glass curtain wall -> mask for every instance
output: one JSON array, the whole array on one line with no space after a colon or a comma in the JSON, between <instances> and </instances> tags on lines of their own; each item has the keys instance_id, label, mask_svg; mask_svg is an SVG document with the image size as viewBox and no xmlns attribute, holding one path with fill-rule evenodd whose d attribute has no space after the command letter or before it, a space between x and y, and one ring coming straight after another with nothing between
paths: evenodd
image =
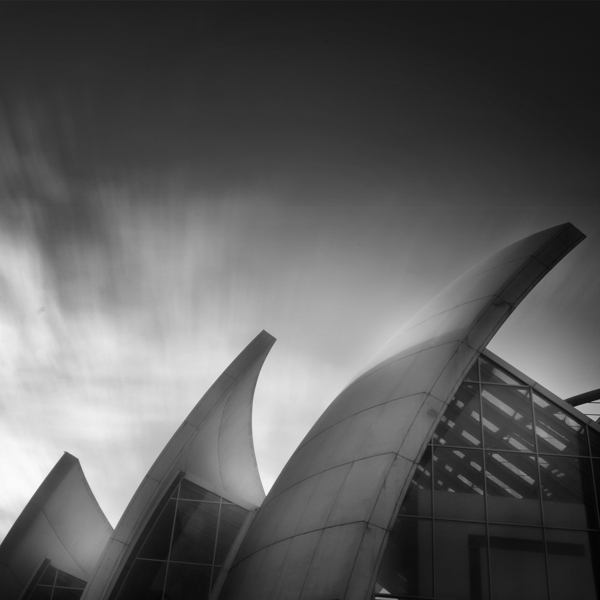
<instances>
[{"instance_id":1,"label":"glass curtain wall","mask_svg":"<svg viewBox=\"0 0 600 600\"><path fill-rule=\"evenodd\" d=\"M138 543L111 598L121 600L206 600L228 553L249 511L183 479L156 511Z\"/></svg>"},{"instance_id":2,"label":"glass curtain wall","mask_svg":"<svg viewBox=\"0 0 600 600\"><path fill-rule=\"evenodd\" d=\"M468 374L444 414L415 473L390 536L379 575L376 597L464 600L589 600L600 598L600 566L598 498L600 490L600 435L597 429L577 419L495 364L481 357Z\"/></svg>"},{"instance_id":3,"label":"glass curtain wall","mask_svg":"<svg viewBox=\"0 0 600 600\"><path fill-rule=\"evenodd\" d=\"M78 600L80 599L87 582L70 575L51 566L49 560L45 560L36 577L35 582L23 597L26 600Z\"/></svg>"}]
</instances>

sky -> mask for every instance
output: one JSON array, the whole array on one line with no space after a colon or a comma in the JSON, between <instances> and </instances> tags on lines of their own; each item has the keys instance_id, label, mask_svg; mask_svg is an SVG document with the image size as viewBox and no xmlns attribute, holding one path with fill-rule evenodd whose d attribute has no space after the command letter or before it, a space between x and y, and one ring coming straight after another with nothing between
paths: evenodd
<instances>
[{"instance_id":1,"label":"sky","mask_svg":"<svg viewBox=\"0 0 600 600\"><path fill-rule=\"evenodd\" d=\"M376 351L428 300L472 265L519 238L570 221L588 237L537 286L491 342L490 349L562 398L600 387L598 363L600 271L600 77L597 3L281 3L0 3L0 489L0 540L64 450L79 458L91 488L113 526L161 449L212 382L263 328L277 338L256 387L253 424L257 459L266 490L316 419Z\"/></svg>"}]
</instances>

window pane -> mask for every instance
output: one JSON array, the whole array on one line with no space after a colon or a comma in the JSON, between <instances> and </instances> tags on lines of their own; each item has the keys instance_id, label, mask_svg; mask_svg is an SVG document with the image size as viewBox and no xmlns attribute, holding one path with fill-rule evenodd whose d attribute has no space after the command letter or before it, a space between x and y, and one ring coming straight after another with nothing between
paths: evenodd
<instances>
[{"instance_id":1,"label":"window pane","mask_svg":"<svg viewBox=\"0 0 600 600\"><path fill-rule=\"evenodd\" d=\"M79 600L83 593L83 589L65 588L54 588L52 600Z\"/></svg>"},{"instance_id":2,"label":"window pane","mask_svg":"<svg viewBox=\"0 0 600 600\"><path fill-rule=\"evenodd\" d=\"M173 532L173 545L171 551L171 560L207 564L211 566L214 556L219 510L220 504L209 502L191 502L179 501L177 515Z\"/></svg>"},{"instance_id":3,"label":"window pane","mask_svg":"<svg viewBox=\"0 0 600 600\"><path fill-rule=\"evenodd\" d=\"M28 600L50 600L52 595L53 587L41 587L39 586L34 589L32 593L28 598Z\"/></svg>"},{"instance_id":4,"label":"window pane","mask_svg":"<svg viewBox=\"0 0 600 600\"><path fill-rule=\"evenodd\" d=\"M478 520L484 520L483 473L483 452L474 450L464 450L436 447L434 451L434 516L440 518L448 518Z\"/></svg>"},{"instance_id":5,"label":"window pane","mask_svg":"<svg viewBox=\"0 0 600 600\"><path fill-rule=\"evenodd\" d=\"M168 556L176 504L176 500L170 499L152 528L138 556L141 558L149 558L153 559L166 560Z\"/></svg>"},{"instance_id":6,"label":"window pane","mask_svg":"<svg viewBox=\"0 0 600 600\"><path fill-rule=\"evenodd\" d=\"M598 528L590 460L585 458L563 457L548 455L540 455L540 467L544 516L545 524L551 526L578 528Z\"/></svg>"},{"instance_id":7,"label":"window pane","mask_svg":"<svg viewBox=\"0 0 600 600\"><path fill-rule=\"evenodd\" d=\"M588 427L588 434L590 439L590 443L592 455L596 457L600 457L600 434L596 430L589 426Z\"/></svg>"},{"instance_id":8,"label":"window pane","mask_svg":"<svg viewBox=\"0 0 600 600\"><path fill-rule=\"evenodd\" d=\"M432 503L431 480L431 460L431 447L428 446L415 472L411 481L410 486L400 509L400 515L431 516Z\"/></svg>"},{"instance_id":9,"label":"window pane","mask_svg":"<svg viewBox=\"0 0 600 600\"><path fill-rule=\"evenodd\" d=\"M551 600L571 600L575 598L599 598L598 581L594 577L600 563L600 556L598 550L598 534L583 532L547 529L546 538ZM596 573L596 578L600 575Z\"/></svg>"},{"instance_id":10,"label":"window pane","mask_svg":"<svg viewBox=\"0 0 600 600\"><path fill-rule=\"evenodd\" d=\"M86 582L82 580L68 574L62 571L58 571L55 586L84 589L86 585Z\"/></svg>"},{"instance_id":11,"label":"window pane","mask_svg":"<svg viewBox=\"0 0 600 600\"><path fill-rule=\"evenodd\" d=\"M38 583L42 585L53 585L57 574L57 569L53 567L48 564Z\"/></svg>"},{"instance_id":12,"label":"window pane","mask_svg":"<svg viewBox=\"0 0 600 600\"><path fill-rule=\"evenodd\" d=\"M246 517L248 511L236 505L230 504L223 504L221 507L217 544L215 558L215 564L222 565Z\"/></svg>"},{"instance_id":13,"label":"window pane","mask_svg":"<svg viewBox=\"0 0 600 600\"><path fill-rule=\"evenodd\" d=\"M464 381L479 381L479 372L478 363L476 360L475 362L467 374L464 379Z\"/></svg>"},{"instance_id":14,"label":"window pane","mask_svg":"<svg viewBox=\"0 0 600 600\"><path fill-rule=\"evenodd\" d=\"M163 591L167 564L168 563L150 560L141 560L137 559L134 563L118 595L119 600L161 600Z\"/></svg>"},{"instance_id":15,"label":"window pane","mask_svg":"<svg viewBox=\"0 0 600 600\"><path fill-rule=\"evenodd\" d=\"M584 424L573 418L554 404L534 393L533 398L536 423L536 432L538 444L538 451L542 453L556 453L589 456L588 443Z\"/></svg>"},{"instance_id":16,"label":"window pane","mask_svg":"<svg viewBox=\"0 0 600 600\"><path fill-rule=\"evenodd\" d=\"M486 527L484 524L450 522L444 521L434 521L435 555L435 589L436 597L452 600L487 600L489 596L489 588L487 562Z\"/></svg>"},{"instance_id":17,"label":"window pane","mask_svg":"<svg viewBox=\"0 0 600 600\"><path fill-rule=\"evenodd\" d=\"M481 447L481 434L479 384L462 384L456 394L447 407L441 420L437 427L433 436L433 444L468 447L470 446Z\"/></svg>"},{"instance_id":18,"label":"window pane","mask_svg":"<svg viewBox=\"0 0 600 600\"><path fill-rule=\"evenodd\" d=\"M517 527L490 525L490 557L491 583L495 600L513 600L517 599L538 600L547 600L548 596L545 557L542 529L527 527Z\"/></svg>"},{"instance_id":19,"label":"window pane","mask_svg":"<svg viewBox=\"0 0 600 600\"><path fill-rule=\"evenodd\" d=\"M390 535L378 577L377 584L392 594L419 597L429 597L433 596L432 583L432 524L431 520L405 518L398 518Z\"/></svg>"},{"instance_id":20,"label":"window pane","mask_svg":"<svg viewBox=\"0 0 600 600\"><path fill-rule=\"evenodd\" d=\"M498 383L516 386L525 386L522 382L507 373L499 367L489 362L481 356L480 358L480 365L481 381L491 383Z\"/></svg>"},{"instance_id":21,"label":"window pane","mask_svg":"<svg viewBox=\"0 0 600 600\"><path fill-rule=\"evenodd\" d=\"M519 523L535 525L541 524L541 515L537 460L535 455L515 452L508 453L496 452L486 452L486 480L488 499L488 517L490 521L509 523Z\"/></svg>"},{"instance_id":22,"label":"window pane","mask_svg":"<svg viewBox=\"0 0 600 600\"><path fill-rule=\"evenodd\" d=\"M512 450L533 452L535 448L533 437L533 430L531 406L528 389L505 386L485 385L482 390L483 407L484 443L487 448L494 448L504 450Z\"/></svg>"},{"instance_id":23,"label":"window pane","mask_svg":"<svg viewBox=\"0 0 600 600\"><path fill-rule=\"evenodd\" d=\"M170 563L168 568L167 581L165 591L165 599L190 600L207 600L209 596L211 580L211 567L193 565Z\"/></svg>"},{"instance_id":24,"label":"window pane","mask_svg":"<svg viewBox=\"0 0 600 600\"><path fill-rule=\"evenodd\" d=\"M202 501L220 502L220 497L196 485L185 479L181 481L179 499L188 499Z\"/></svg>"}]
</instances>

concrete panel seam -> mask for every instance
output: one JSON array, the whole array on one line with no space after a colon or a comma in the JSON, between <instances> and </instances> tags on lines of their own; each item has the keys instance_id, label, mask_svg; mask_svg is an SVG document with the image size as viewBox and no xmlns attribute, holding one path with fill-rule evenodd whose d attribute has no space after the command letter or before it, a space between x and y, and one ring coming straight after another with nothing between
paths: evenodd
<instances>
[{"instance_id":1,"label":"concrete panel seam","mask_svg":"<svg viewBox=\"0 0 600 600\"><path fill-rule=\"evenodd\" d=\"M59 541L61 545L69 556L70 556L74 563L77 564L82 571L85 572L78 560L73 556L69 550L65 545L63 541L55 529L51 521L43 508L40 511L43 515L54 534Z\"/></svg>"},{"instance_id":2,"label":"concrete panel seam","mask_svg":"<svg viewBox=\"0 0 600 600\"><path fill-rule=\"evenodd\" d=\"M396 455L398 452L381 452L383 453L374 454L370 456L352 460L344 463L337 464L331 467L325 469L298 481L294 483L269 499L269 502L263 503L262 508L270 504L273 500L277 498L287 491L308 480L312 478L317 477L325 473L334 469L342 467L347 465L351 465L357 462L370 459L379 456L391 455L392 454Z\"/></svg>"},{"instance_id":3,"label":"concrete panel seam","mask_svg":"<svg viewBox=\"0 0 600 600\"><path fill-rule=\"evenodd\" d=\"M339 420L320 431L297 449L299 450L305 446L311 441L316 440L318 437L327 432L332 428L355 416L381 406L384 406L389 403L419 395L429 393L425 390L397 397L393 398L357 411Z\"/></svg>"},{"instance_id":4,"label":"concrete panel seam","mask_svg":"<svg viewBox=\"0 0 600 600\"><path fill-rule=\"evenodd\" d=\"M424 351L434 347L440 348L446 345L453 344L462 340L462 338L458 339L445 341L443 343L427 348L421 348L410 354L407 354L392 360L387 359L376 365L355 379L345 388L342 391L338 396L351 386L369 376L374 374L383 369L395 363L417 355ZM391 339L388 343L392 341Z\"/></svg>"}]
</instances>

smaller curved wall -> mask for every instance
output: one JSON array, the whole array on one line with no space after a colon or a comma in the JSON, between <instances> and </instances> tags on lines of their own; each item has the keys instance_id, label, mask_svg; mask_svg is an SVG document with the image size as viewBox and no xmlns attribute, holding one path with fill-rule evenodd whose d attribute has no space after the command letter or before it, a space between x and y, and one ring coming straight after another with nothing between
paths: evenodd
<instances>
[{"instance_id":1,"label":"smaller curved wall","mask_svg":"<svg viewBox=\"0 0 600 600\"><path fill-rule=\"evenodd\" d=\"M9 532L0 547L0 596L4 600L18 600L44 559L49 559L54 567L78 578L88 581L113 530L99 506L89 487L78 460L66 452L42 483Z\"/></svg>"}]
</instances>

